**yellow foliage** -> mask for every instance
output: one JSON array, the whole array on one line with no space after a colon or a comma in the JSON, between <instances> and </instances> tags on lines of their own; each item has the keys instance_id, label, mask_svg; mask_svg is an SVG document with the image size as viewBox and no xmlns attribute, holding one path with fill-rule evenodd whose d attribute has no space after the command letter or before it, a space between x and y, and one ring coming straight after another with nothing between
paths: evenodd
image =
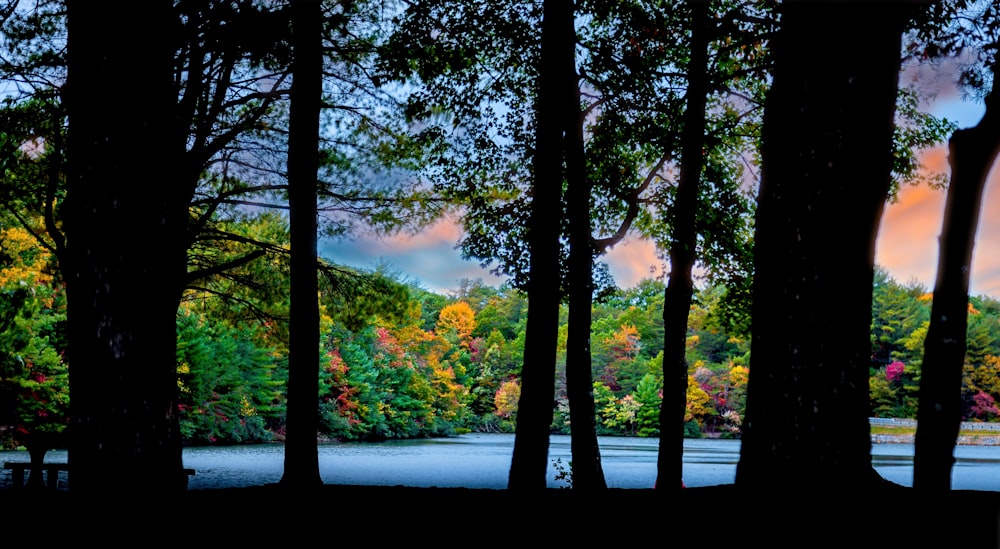
<instances>
[{"instance_id":1,"label":"yellow foliage","mask_svg":"<svg viewBox=\"0 0 1000 549\"><path fill-rule=\"evenodd\" d=\"M747 384L749 377L749 369L746 367L738 365L734 365L729 372L730 383L732 387L739 387Z\"/></svg>"},{"instance_id":2,"label":"yellow foliage","mask_svg":"<svg viewBox=\"0 0 1000 549\"><path fill-rule=\"evenodd\" d=\"M440 311L437 324L437 330L440 332L455 331L463 345L466 345L476 325L475 320L475 313L469 304L463 300L459 302L446 306Z\"/></svg>"},{"instance_id":3,"label":"yellow foliage","mask_svg":"<svg viewBox=\"0 0 1000 549\"><path fill-rule=\"evenodd\" d=\"M685 417L685 421L697 420L700 425L711 411L710 403L711 398L699 385L692 375L688 377L687 397L687 403Z\"/></svg>"},{"instance_id":4,"label":"yellow foliage","mask_svg":"<svg viewBox=\"0 0 1000 549\"><path fill-rule=\"evenodd\" d=\"M21 227L12 227L0 231L0 247L11 260L0 272L0 287L23 282L30 285L51 285L52 275L46 272L46 268L52 256L28 231Z\"/></svg>"},{"instance_id":5,"label":"yellow foliage","mask_svg":"<svg viewBox=\"0 0 1000 549\"><path fill-rule=\"evenodd\" d=\"M255 416L257 412L255 408L250 402L248 398L244 395L241 400L240 411L242 416L246 417L250 417Z\"/></svg>"},{"instance_id":6,"label":"yellow foliage","mask_svg":"<svg viewBox=\"0 0 1000 549\"><path fill-rule=\"evenodd\" d=\"M181 394L189 394L191 390L184 385L183 380L178 377L177 382L178 388ZM185 374L190 373L190 366L186 363L181 363L177 368L177 374Z\"/></svg>"},{"instance_id":7,"label":"yellow foliage","mask_svg":"<svg viewBox=\"0 0 1000 549\"><path fill-rule=\"evenodd\" d=\"M515 380L509 380L502 383L500 387L496 392L494 396L494 403L499 417L507 418L511 417L516 413L521 391L519 383Z\"/></svg>"}]
</instances>

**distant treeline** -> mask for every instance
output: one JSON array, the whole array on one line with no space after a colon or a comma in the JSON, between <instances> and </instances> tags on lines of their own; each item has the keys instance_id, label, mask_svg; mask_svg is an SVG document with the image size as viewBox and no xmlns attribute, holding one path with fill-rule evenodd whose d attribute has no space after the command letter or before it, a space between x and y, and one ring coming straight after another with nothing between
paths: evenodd
<instances>
[{"instance_id":1,"label":"distant treeline","mask_svg":"<svg viewBox=\"0 0 1000 549\"><path fill-rule=\"evenodd\" d=\"M384 301L373 310L363 291L354 298L369 305L324 297L319 403L322 436L346 441L437 436L470 432L514 432L527 310L526 295L505 285L492 287L468 279L451 295L442 295L400 281L397 275L380 271L358 275ZM187 444L223 444L268 441L283 438L287 373L287 326L280 315L266 315L246 301L191 291L181 305L177 318L177 369L182 433ZM12 259L0 272L0 349L3 353L0 388L13 404L2 412L14 428L3 431L4 447L17 446L18 436L33 432L61 432L67 424L69 394L65 346L65 301L61 283L47 255L21 228L3 229L0 238ZM593 305L592 368L599 435L657 436L662 388L662 370L664 282L647 278L632 288L607 293ZM738 437L744 409L749 360L749 338L727 332L722 288L708 287L697 290L688 328L687 436ZM879 268L873 289L872 358L870 377L872 416L914 418L924 337L929 323L931 294L918 283L900 284ZM994 420L1000 417L1000 301L981 296L970 298L968 340L963 391L965 421ZM562 318L553 432L569 433L568 404L565 389L565 309Z\"/></svg>"}]
</instances>

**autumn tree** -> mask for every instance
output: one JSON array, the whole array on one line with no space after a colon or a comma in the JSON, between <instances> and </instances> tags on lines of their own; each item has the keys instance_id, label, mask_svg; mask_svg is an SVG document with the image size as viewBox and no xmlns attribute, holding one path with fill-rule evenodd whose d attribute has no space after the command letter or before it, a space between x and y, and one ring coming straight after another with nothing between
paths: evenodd
<instances>
[{"instance_id":1,"label":"autumn tree","mask_svg":"<svg viewBox=\"0 0 1000 549\"><path fill-rule=\"evenodd\" d=\"M464 301L460 301L446 306L440 311L436 327L438 331L446 333L453 332L462 346L469 347L471 335L476 327L476 320L475 313L470 305Z\"/></svg>"}]
</instances>

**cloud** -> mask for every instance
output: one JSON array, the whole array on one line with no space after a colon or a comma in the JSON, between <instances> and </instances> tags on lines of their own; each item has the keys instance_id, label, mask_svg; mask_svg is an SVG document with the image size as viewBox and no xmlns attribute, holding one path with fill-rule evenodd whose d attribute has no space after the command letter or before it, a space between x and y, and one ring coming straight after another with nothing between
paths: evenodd
<instances>
[{"instance_id":1,"label":"cloud","mask_svg":"<svg viewBox=\"0 0 1000 549\"><path fill-rule=\"evenodd\" d=\"M456 247L462 235L461 227L450 220L442 220L414 234L401 233L383 237L367 234L341 240L321 240L319 244L319 254L333 262L362 269L372 269L382 264L399 273L407 283L412 282L430 291L445 294L457 289L462 279L481 279L487 284L496 286L504 281L475 262L463 260Z\"/></svg>"},{"instance_id":2,"label":"cloud","mask_svg":"<svg viewBox=\"0 0 1000 549\"><path fill-rule=\"evenodd\" d=\"M924 186L914 186L901 189L896 203L888 205L883 216L876 245L876 262L887 270L898 282L907 283L915 279L930 289L933 285L938 253L938 236L940 232L945 192Z\"/></svg>"},{"instance_id":3,"label":"cloud","mask_svg":"<svg viewBox=\"0 0 1000 549\"><path fill-rule=\"evenodd\" d=\"M942 228L946 190L934 190L924 186L910 186L900 190L897 203L887 205L882 221L876 246L876 262L888 270L897 281L904 283L916 280L932 291L936 277L939 248L938 238ZM1000 171L995 167L985 188L973 256L970 290L971 295L987 295L1000 298L1000 225ZM927 152L922 159L930 169L947 169L947 152L944 146Z\"/></svg>"},{"instance_id":4,"label":"cloud","mask_svg":"<svg viewBox=\"0 0 1000 549\"><path fill-rule=\"evenodd\" d=\"M413 282L431 291L446 294L457 289L462 279L482 279L486 284L497 286L504 281L476 262L462 260L457 245L462 236L461 227L453 220L442 220L415 234L399 234L383 237L363 235L350 239L320 242L320 254L337 263L368 270L384 263L402 275L405 282ZM938 256L938 239L941 229L946 191L932 189L926 186L907 186L900 190L897 202L886 206L876 243L876 261L901 283L916 281L932 291L936 275ZM1000 299L1000 169L995 168L985 190L974 252L970 291L971 295L988 295ZM666 263L656 256L655 247L648 240L632 237L611 249L602 259L608 263L612 274L620 288L630 288L645 278L663 277ZM921 160L930 169L947 171L947 148L940 147L923 152Z\"/></svg>"},{"instance_id":5,"label":"cloud","mask_svg":"<svg viewBox=\"0 0 1000 549\"><path fill-rule=\"evenodd\" d=\"M628 238L604 254L603 261L609 264L609 268L618 286L622 288L631 288L643 279L663 277L665 268L664 261L657 257L655 247L651 241L635 238Z\"/></svg>"},{"instance_id":6,"label":"cloud","mask_svg":"<svg viewBox=\"0 0 1000 549\"><path fill-rule=\"evenodd\" d=\"M972 294L977 295L984 294L1000 299L1000 169L996 161L984 192L975 246L973 250L973 259L971 280Z\"/></svg>"}]
</instances>

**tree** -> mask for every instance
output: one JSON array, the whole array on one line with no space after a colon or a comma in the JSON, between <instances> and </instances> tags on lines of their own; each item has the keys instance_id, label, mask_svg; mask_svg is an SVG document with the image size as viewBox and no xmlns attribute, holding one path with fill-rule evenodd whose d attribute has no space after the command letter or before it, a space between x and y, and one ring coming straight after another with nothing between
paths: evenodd
<instances>
[{"instance_id":1,"label":"tree","mask_svg":"<svg viewBox=\"0 0 1000 549\"><path fill-rule=\"evenodd\" d=\"M130 25L120 24L119 3L69 0L67 4L67 76L65 103L68 116L68 169L65 208L65 254L61 265L66 280L71 399L69 453L72 490L90 494L165 494L185 487L177 410L176 355L176 312L186 274L186 226L194 186L177 184L184 151L183 131L176 118L177 91L173 78L173 54L178 45L178 23L169 0L146 1L132 6Z\"/></svg>"},{"instance_id":2,"label":"tree","mask_svg":"<svg viewBox=\"0 0 1000 549\"><path fill-rule=\"evenodd\" d=\"M669 211L669 224L673 227L669 249L670 269L665 295L663 314L664 318L663 399L660 414L660 446L658 457L657 487L676 488L683 487L683 443L688 376L688 365L686 359L688 319L694 288L692 273L695 264L697 239L696 226L699 190L704 161L702 152L705 147L706 113L708 82L709 15L707 2L695 1L686 5L690 22L690 59L687 67L688 81L682 139L682 161L675 199Z\"/></svg>"},{"instance_id":3,"label":"tree","mask_svg":"<svg viewBox=\"0 0 1000 549\"><path fill-rule=\"evenodd\" d=\"M637 435L641 437L646 436L657 436L660 432L659 412L662 404L662 384L655 374L647 373L639 382L636 388L636 399L640 405L636 420L637 426Z\"/></svg>"},{"instance_id":4,"label":"tree","mask_svg":"<svg viewBox=\"0 0 1000 549\"><path fill-rule=\"evenodd\" d=\"M544 489L547 485L549 432L553 417L555 381L555 368L559 305L561 299L560 268L561 199L563 179L563 145L566 128L560 122L560 114L565 98L559 89L565 76L561 69L559 49L575 41L565 22L573 18L573 4L566 0L544 0L541 30L541 47L535 116L536 148L534 155L533 192L528 230L529 259L528 306L523 368L521 374L521 390L508 489L521 491Z\"/></svg>"},{"instance_id":5,"label":"tree","mask_svg":"<svg viewBox=\"0 0 1000 549\"><path fill-rule=\"evenodd\" d=\"M986 111L977 126L956 131L949 141L949 163L952 173L948 191L941 234L937 273L928 332L925 340L917 416L918 422L914 461L914 488L936 492L950 489L953 453L962 417L961 393L962 371L966 356L969 309L969 286L973 249L984 187L1000 149L1000 96L995 87L985 99ZM1000 60L995 58L992 67L994 79L1000 74Z\"/></svg>"},{"instance_id":6,"label":"tree","mask_svg":"<svg viewBox=\"0 0 1000 549\"><path fill-rule=\"evenodd\" d=\"M898 85L902 32L920 4L889 1L876 5L847 2L794 2L781 4L780 28L773 40L773 82L767 97L761 143L762 173L755 220L751 363L737 484L753 489L795 489L808 477L810 488L842 490L870 486L880 478L871 467L868 381L875 232L891 185L893 124ZM870 38L862 42L840 40L844 28ZM844 210L853 212L850 224L841 223ZM819 479L812 472L825 471Z\"/></svg>"},{"instance_id":7,"label":"tree","mask_svg":"<svg viewBox=\"0 0 1000 549\"><path fill-rule=\"evenodd\" d=\"M441 309L438 319L436 329L440 332L446 333L453 332L463 347L468 347L470 338L476 327L476 316L471 306L465 301L458 301L458 302L448 305Z\"/></svg>"},{"instance_id":8,"label":"tree","mask_svg":"<svg viewBox=\"0 0 1000 549\"><path fill-rule=\"evenodd\" d=\"M69 399L67 365L63 358L65 350L65 296L62 282L53 276L51 254L39 245L29 233L15 222L12 226L0 225L0 325L0 447L24 446L28 451L32 465L29 485L42 486L41 467L47 449L65 444L64 435L68 423Z\"/></svg>"},{"instance_id":9,"label":"tree","mask_svg":"<svg viewBox=\"0 0 1000 549\"><path fill-rule=\"evenodd\" d=\"M319 382L319 337L320 323L318 293L317 233L317 174L319 167L319 125L323 88L322 13L320 0L292 0L291 17L293 47L292 84L289 118L288 173L289 216L291 233L291 305L289 327L288 419L286 429L285 464L281 484L298 489L312 488L322 483L319 471L317 436L319 420L318 402Z\"/></svg>"},{"instance_id":10,"label":"tree","mask_svg":"<svg viewBox=\"0 0 1000 549\"><path fill-rule=\"evenodd\" d=\"M231 444L272 441L274 428L284 421L285 402L284 395L285 379L284 354L266 344L268 339L261 326L247 323L228 325L225 319L201 312L190 304L182 304L177 323L178 344L177 363L177 382L180 390L179 409L181 434L186 444Z\"/></svg>"},{"instance_id":11,"label":"tree","mask_svg":"<svg viewBox=\"0 0 1000 549\"><path fill-rule=\"evenodd\" d=\"M594 289L594 260L596 251L592 236L592 184L587 172L584 142L584 128L586 113L580 111L581 95L576 60L576 47L575 10L570 9L553 23L561 26L563 39L559 44L556 72L561 75L562 89L558 92L562 97L559 119L563 128L563 153L567 186L566 197L566 212L569 248L567 263L568 327L566 361L566 382L570 416L573 489L586 491L605 490L607 486L603 471L594 418L594 396L592 386L591 326Z\"/></svg>"}]
</instances>

